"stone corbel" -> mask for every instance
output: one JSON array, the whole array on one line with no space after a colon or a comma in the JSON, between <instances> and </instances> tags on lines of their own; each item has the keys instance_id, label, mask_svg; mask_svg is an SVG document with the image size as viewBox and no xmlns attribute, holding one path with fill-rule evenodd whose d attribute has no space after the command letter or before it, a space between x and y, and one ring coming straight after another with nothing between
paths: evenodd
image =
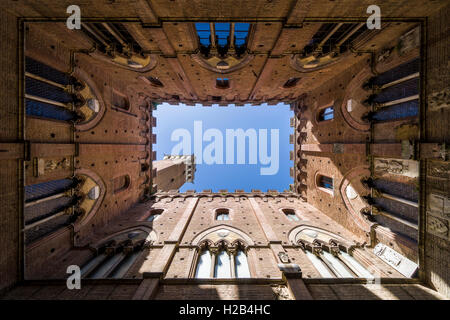
<instances>
[{"instance_id":1,"label":"stone corbel","mask_svg":"<svg viewBox=\"0 0 450 320\"><path fill-rule=\"evenodd\" d=\"M323 250L322 244L319 241L315 240L314 239L312 246L312 250L311 250L313 254L317 255L317 256L321 254Z\"/></svg>"},{"instance_id":2,"label":"stone corbel","mask_svg":"<svg viewBox=\"0 0 450 320\"><path fill-rule=\"evenodd\" d=\"M153 244L153 240L145 240L143 244L143 248L147 248L146 249L150 248Z\"/></svg>"},{"instance_id":3,"label":"stone corbel","mask_svg":"<svg viewBox=\"0 0 450 320\"><path fill-rule=\"evenodd\" d=\"M219 250L219 249L220 248L211 246L206 249L209 250L212 256L216 256L218 254Z\"/></svg>"},{"instance_id":4,"label":"stone corbel","mask_svg":"<svg viewBox=\"0 0 450 320\"><path fill-rule=\"evenodd\" d=\"M331 239L330 238L329 245L330 253L335 256L337 256L340 252L340 246L335 240Z\"/></svg>"},{"instance_id":5,"label":"stone corbel","mask_svg":"<svg viewBox=\"0 0 450 320\"><path fill-rule=\"evenodd\" d=\"M116 246L107 246L105 249L105 254L109 256L114 254L116 251Z\"/></svg>"}]
</instances>

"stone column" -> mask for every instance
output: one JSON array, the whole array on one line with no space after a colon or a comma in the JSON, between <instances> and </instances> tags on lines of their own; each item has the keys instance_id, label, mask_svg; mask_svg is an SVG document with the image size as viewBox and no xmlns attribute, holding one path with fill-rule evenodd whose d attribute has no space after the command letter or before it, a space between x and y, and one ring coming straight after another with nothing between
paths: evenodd
<instances>
[{"instance_id":1,"label":"stone column","mask_svg":"<svg viewBox=\"0 0 450 320\"><path fill-rule=\"evenodd\" d=\"M154 298L157 292L159 284L159 277L161 277L157 274L154 274L153 277L148 278L144 279L143 280L138 288L135 293L132 299L135 300L149 300Z\"/></svg>"},{"instance_id":2,"label":"stone column","mask_svg":"<svg viewBox=\"0 0 450 320\"><path fill-rule=\"evenodd\" d=\"M283 274L283 279L286 280L287 286L292 296L296 300L313 300L311 295L302 278L302 273L300 267L296 264L286 264L282 266L278 265Z\"/></svg>"}]
</instances>

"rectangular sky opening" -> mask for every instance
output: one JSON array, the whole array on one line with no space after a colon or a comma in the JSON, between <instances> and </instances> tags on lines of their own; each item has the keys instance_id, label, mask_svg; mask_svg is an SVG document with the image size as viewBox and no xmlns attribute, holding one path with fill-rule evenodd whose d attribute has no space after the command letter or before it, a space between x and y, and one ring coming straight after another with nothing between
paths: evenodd
<instances>
[{"instance_id":1,"label":"rectangular sky opening","mask_svg":"<svg viewBox=\"0 0 450 320\"><path fill-rule=\"evenodd\" d=\"M273 190L282 191L289 190L289 185L294 182L290 175L290 168L294 165L289 156L294 147L289 142L289 135L293 133L289 124L293 113L289 104L280 103L276 105L252 105L236 106L232 104L228 106L203 106L199 104L188 106L183 104L173 105L163 103L158 105L153 114L157 119L157 126L154 131L157 136L157 142L153 149L157 151L157 160L161 160L167 155L194 155L196 166L195 178L193 183L187 182L180 188L180 193L190 189L199 192L210 189L214 192L225 189L231 192L239 189L249 193L253 189L258 189L262 191Z\"/></svg>"}]
</instances>

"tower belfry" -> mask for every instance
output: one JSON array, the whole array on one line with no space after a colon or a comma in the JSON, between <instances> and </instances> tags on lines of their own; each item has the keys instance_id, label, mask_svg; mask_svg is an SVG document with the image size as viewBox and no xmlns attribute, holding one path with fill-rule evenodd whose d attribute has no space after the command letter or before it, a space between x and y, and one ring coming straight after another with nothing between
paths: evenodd
<instances>
[{"instance_id":1,"label":"tower belfry","mask_svg":"<svg viewBox=\"0 0 450 320\"><path fill-rule=\"evenodd\" d=\"M194 179L194 175L196 170L195 159L195 155L165 155L163 160L153 161L153 168L156 169L156 176L154 182L157 186L157 191L162 191L177 190L183 186L187 182L193 183Z\"/></svg>"}]
</instances>

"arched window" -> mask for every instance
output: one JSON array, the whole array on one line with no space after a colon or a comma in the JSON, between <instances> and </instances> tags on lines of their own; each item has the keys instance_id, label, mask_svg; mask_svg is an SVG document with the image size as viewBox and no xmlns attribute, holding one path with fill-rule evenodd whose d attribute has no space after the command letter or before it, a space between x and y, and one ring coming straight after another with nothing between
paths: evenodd
<instances>
[{"instance_id":1,"label":"arched window","mask_svg":"<svg viewBox=\"0 0 450 320\"><path fill-rule=\"evenodd\" d=\"M226 89L230 87L229 83L229 79L227 78L217 78L216 81L216 87L220 89Z\"/></svg>"},{"instance_id":2,"label":"arched window","mask_svg":"<svg viewBox=\"0 0 450 320\"><path fill-rule=\"evenodd\" d=\"M195 274L195 278L210 278L212 258L211 253L209 250L205 249L199 256L198 258L196 272Z\"/></svg>"},{"instance_id":3,"label":"arched window","mask_svg":"<svg viewBox=\"0 0 450 320\"><path fill-rule=\"evenodd\" d=\"M236 278L250 278L250 271L249 269L247 257L243 250L239 249L236 254L235 257L235 272Z\"/></svg>"},{"instance_id":4,"label":"arched window","mask_svg":"<svg viewBox=\"0 0 450 320\"><path fill-rule=\"evenodd\" d=\"M230 257L227 251L223 249L221 250L220 250L216 257L215 261L214 274L214 278L231 278L231 264Z\"/></svg>"},{"instance_id":5,"label":"arched window","mask_svg":"<svg viewBox=\"0 0 450 320\"><path fill-rule=\"evenodd\" d=\"M25 186L25 206L24 210L25 236L25 243L29 244L57 230L74 222L77 216L77 212L75 212L74 207L79 199L77 196L69 196L73 193L67 191L74 189L80 182L76 179L61 179Z\"/></svg>"},{"instance_id":6,"label":"arched window","mask_svg":"<svg viewBox=\"0 0 450 320\"><path fill-rule=\"evenodd\" d=\"M216 212L216 220L221 221L231 220L230 219L229 214L229 210L227 209L217 209Z\"/></svg>"},{"instance_id":7,"label":"arched window","mask_svg":"<svg viewBox=\"0 0 450 320\"><path fill-rule=\"evenodd\" d=\"M282 209L282 211L285 215L290 221L299 221L299 219L297 215L296 215L294 210L292 209Z\"/></svg>"},{"instance_id":8,"label":"arched window","mask_svg":"<svg viewBox=\"0 0 450 320\"><path fill-rule=\"evenodd\" d=\"M362 103L366 105L373 105L377 107L377 111L365 114L362 119L370 120L377 122L392 121L403 118L417 116L419 112L419 105L420 87L419 83L420 59L418 58L400 65L369 79L363 86L367 90L377 89L375 94L370 95L368 99Z\"/></svg>"},{"instance_id":9,"label":"arched window","mask_svg":"<svg viewBox=\"0 0 450 320\"><path fill-rule=\"evenodd\" d=\"M333 273L329 270L325 263L314 254L310 251L306 251L306 255L316 269L323 278L334 278L334 277Z\"/></svg>"},{"instance_id":10,"label":"arched window","mask_svg":"<svg viewBox=\"0 0 450 320\"><path fill-rule=\"evenodd\" d=\"M301 241L300 243L307 257L319 273L324 278L368 278L373 279L373 275L355 259L349 254L339 249L336 243L324 246L320 243L315 241L312 244Z\"/></svg>"},{"instance_id":11,"label":"arched window","mask_svg":"<svg viewBox=\"0 0 450 320\"><path fill-rule=\"evenodd\" d=\"M343 278L351 278L355 277L355 276L342 261L332 254L326 251L323 251L322 254L324 259L325 259L328 266L336 276L336 277Z\"/></svg>"},{"instance_id":12,"label":"arched window","mask_svg":"<svg viewBox=\"0 0 450 320\"><path fill-rule=\"evenodd\" d=\"M113 179L112 182L114 193L118 193L128 188L130 184L130 176L128 175L123 175Z\"/></svg>"},{"instance_id":13,"label":"arched window","mask_svg":"<svg viewBox=\"0 0 450 320\"><path fill-rule=\"evenodd\" d=\"M137 230L135 231L122 233L100 246L97 250L100 253L81 267L81 276L84 278L96 279L111 278L123 278L142 252L148 233L141 230Z\"/></svg>"},{"instance_id":14,"label":"arched window","mask_svg":"<svg viewBox=\"0 0 450 320\"><path fill-rule=\"evenodd\" d=\"M334 118L334 107L332 106L328 107L327 107L320 110L318 114L318 122L331 120Z\"/></svg>"},{"instance_id":15,"label":"arched window","mask_svg":"<svg viewBox=\"0 0 450 320\"><path fill-rule=\"evenodd\" d=\"M248 36L250 25L249 23L237 23L217 22L215 23L201 22L199 23L195 23L195 26L199 40L200 50L204 55L208 55L210 51L211 47L215 47L220 55L226 55L229 49L233 47L237 55L244 53L247 46Z\"/></svg>"},{"instance_id":16,"label":"arched window","mask_svg":"<svg viewBox=\"0 0 450 320\"><path fill-rule=\"evenodd\" d=\"M26 56L25 61L25 102L26 114L29 116L65 121L74 120L77 116L71 109L71 103L78 103L76 96L69 93L64 89L69 86L75 86L76 80L69 75L53 68L39 61Z\"/></svg>"},{"instance_id":17,"label":"arched window","mask_svg":"<svg viewBox=\"0 0 450 320\"><path fill-rule=\"evenodd\" d=\"M322 190L332 193L334 189L333 183L333 179L330 177L322 175L318 174L320 175L317 175L317 182L316 180L317 187L322 188Z\"/></svg>"},{"instance_id":18,"label":"arched window","mask_svg":"<svg viewBox=\"0 0 450 320\"><path fill-rule=\"evenodd\" d=\"M296 86L300 80L301 79L297 77L293 77L289 79L288 79L283 86L285 88L291 88Z\"/></svg>"},{"instance_id":19,"label":"arched window","mask_svg":"<svg viewBox=\"0 0 450 320\"><path fill-rule=\"evenodd\" d=\"M207 247L200 250L198 255L194 277L197 278L216 278L220 279L229 278L250 278L251 276L246 252L242 244L240 243L231 247L224 242L217 247Z\"/></svg>"},{"instance_id":20,"label":"arched window","mask_svg":"<svg viewBox=\"0 0 450 320\"><path fill-rule=\"evenodd\" d=\"M156 221L161 215L164 211L163 209L153 209L155 210L151 210L150 214L146 220L147 221Z\"/></svg>"},{"instance_id":21,"label":"arched window","mask_svg":"<svg viewBox=\"0 0 450 320\"><path fill-rule=\"evenodd\" d=\"M209 47L211 42L210 41L211 34L210 29L210 25L211 24L202 22L200 23L196 23L195 25L197 32L198 37L199 39L200 45L205 47Z\"/></svg>"}]
</instances>

